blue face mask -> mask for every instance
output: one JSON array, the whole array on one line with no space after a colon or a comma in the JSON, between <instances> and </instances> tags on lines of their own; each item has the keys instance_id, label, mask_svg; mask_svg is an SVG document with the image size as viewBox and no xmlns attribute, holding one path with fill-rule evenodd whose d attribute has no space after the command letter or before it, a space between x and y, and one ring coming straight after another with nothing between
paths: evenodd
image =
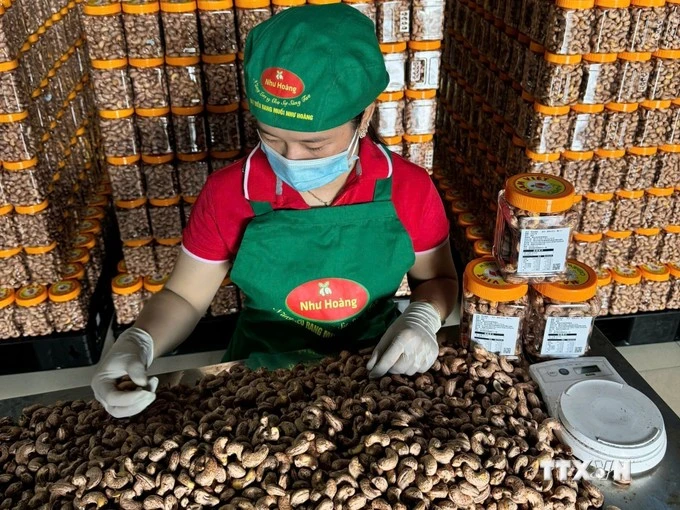
<instances>
[{"instance_id":1,"label":"blue face mask","mask_svg":"<svg viewBox=\"0 0 680 510\"><path fill-rule=\"evenodd\" d=\"M304 160L291 160L286 158L267 145L264 141L261 141L262 149L266 156L272 169L279 179L299 192L312 190L328 184L351 169L354 162L360 158L354 154L359 141L358 132L356 130L347 150L338 154L324 158Z\"/></svg>"}]
</instances>

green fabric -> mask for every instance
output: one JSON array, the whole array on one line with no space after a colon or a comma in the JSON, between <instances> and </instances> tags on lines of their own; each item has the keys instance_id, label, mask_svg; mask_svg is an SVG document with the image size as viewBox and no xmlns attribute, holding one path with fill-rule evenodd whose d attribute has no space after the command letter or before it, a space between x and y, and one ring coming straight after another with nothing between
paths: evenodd
<instances>
[{"instance_id":1,"label":"green fabric","mask_svg":"<svg viewBox=\"0 0 680 510\"><path fill-rule=\"evenodd\" d=\"M300 361L316 360L344 349L357 350L375 344L399 314L392 298L404 275L414 263L415 255L410 238L397 216L391 200L391 178L377 182L373 202L346 206L324 207L301 210L272 210L270 204L251 203L256 215L248 225L231 272L231 278L245 293L244 310L240 313L235 332L224 356L224 361L251 359L247 364L252 367L265 366L270 369L289 367Z\"/></svg>"},{"instance_id":2,"label":"green fabric","mask_svg":"<svg viewBox=\"0 0 680 510\"><path fill-rule=\"evenodd\" d=\"M390 82L372 21L353 7L341 3L326 5L309 5L288 9L253 28L248 36L244 53L245 86L251 112L258 121L277 128L302 132L317 132L337 127L354 118L373 102Z\"/></svg>"}]
</instances>

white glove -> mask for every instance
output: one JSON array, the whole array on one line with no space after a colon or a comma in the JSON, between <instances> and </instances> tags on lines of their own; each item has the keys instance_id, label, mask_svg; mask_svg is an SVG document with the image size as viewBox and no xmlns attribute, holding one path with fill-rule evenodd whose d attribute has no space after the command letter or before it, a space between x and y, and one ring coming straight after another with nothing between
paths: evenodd
<instances>
[{"instance_id":1,"label":"white glove","mask_svg":"<svg viewBox=\"0 0 680 510\"><path fill-rule=\"evenodd\" d=\"M381 377L387 373L411 375L429 370L436 360L439 350L436 335L441 326L441 320L439 312L432 304L425 302L413 302L408 306L400 317L389 327L376 347L367 365L371 379Z\"/></svg>"},{"instance_id":2,"label":"white glove","mask_svg":"<svg viewBox=\"0 0 680 510\"><path fill-rule=\"evenodd\" d=\"M132 327L122 333L115 342L106 356L100 363L92 379L91 384L95 397L103 406L107 412L116 418L123 418L132 416L141 412L155 400L156 396L155 391L158 385L158 378L147 378L147 370L153 360L153 341L150 335L141 329ZM117 389L116 384L117 380L126 375L139 387L133 391L121 391Z\"/></svg>"}]
</instances>

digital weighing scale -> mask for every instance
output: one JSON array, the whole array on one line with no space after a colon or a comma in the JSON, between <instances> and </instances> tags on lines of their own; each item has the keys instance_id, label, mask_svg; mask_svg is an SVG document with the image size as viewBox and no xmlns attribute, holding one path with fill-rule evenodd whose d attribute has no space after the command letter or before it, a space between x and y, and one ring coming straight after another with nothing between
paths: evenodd
<instances>
[{"instance_id":1,"label":"digital weighing scale","mask_svg":"<svg viewBox=\"0 0 680 510\"><path fill-rule=\"evenodd\" d=\"M550 416L557 418L563 424L557 435L561 441L572 448L574 456L583 461L597 461L598 465L609 465L617 461L631 461L630 474L640 473L655 467L663 458L668 443L661 413L650 399L626 383L604 357L584 357L579 358L554 360L535 364L529 367L530 375L539 386Z\"/></svg>"}]
</instances>

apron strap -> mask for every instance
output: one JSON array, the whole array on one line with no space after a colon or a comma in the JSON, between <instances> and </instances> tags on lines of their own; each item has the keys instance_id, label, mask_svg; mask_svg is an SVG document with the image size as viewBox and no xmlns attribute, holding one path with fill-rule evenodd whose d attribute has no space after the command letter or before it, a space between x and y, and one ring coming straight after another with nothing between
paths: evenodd
<instances>
[{"instance_id":1,"label":"apron strap","mask_svg":"<svg viewBox=\"0 0 680 510\"><path fill-rule=\"evenodd\" d=\"M377 180L375 186L374 191L373 202L384 201L391 201L392 195L392 179L391 175L388 177L383 179ZM389 160L387 164L392 165L392 153L385 145L381 143L380 146L383 151L387 156Z\"/></svg>"}]
</instances>

